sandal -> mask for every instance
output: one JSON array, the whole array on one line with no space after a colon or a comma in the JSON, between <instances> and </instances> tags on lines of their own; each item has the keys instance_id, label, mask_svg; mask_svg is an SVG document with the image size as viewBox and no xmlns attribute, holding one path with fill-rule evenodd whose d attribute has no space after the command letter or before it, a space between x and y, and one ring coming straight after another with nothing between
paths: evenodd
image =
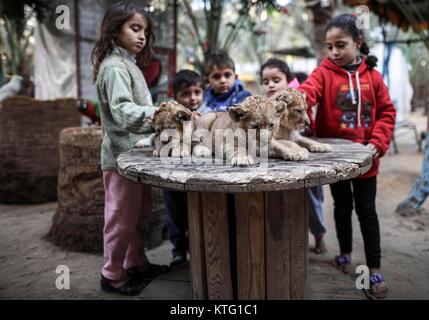
<instances>
[{"instance_id":1,"label":"sandal","mask_svg":"<svg viewBox=\"0 0 429 320\"><path fill-rule=\"evenodd\" d=\"M170 271L169 267L165 265L149 264L149 267L143 272L139 271L136 267L128 269L127 271L128 273L135 281L140 282L144 282L148 284L154 279L160 275Z\"/></svg>"},{"instance_id":2,"label":"sandal","mask_svg":"<svg viewBox=\"0 0 429 320\"><path fill-rule=\"evenodd\" d=\"M374 272L370 277L370 288L369 290L365 290L365 292L370 299L382 299L386 297L386 294L388 290L384 277L382 274L376 273ZM377 289L383 282L385 286L385 291L383 292L375 292L373 288Z\"/></svg>"},{"instance_id":3,"label":"sandal","mask_svg":"<svg viewBox=\"0 0 429 320\"><path fill-rule=\"evenodd\" d=\"M175 255L170 263L170 268L180 265L187 262L186 256L182 255L178 254L180 255Z\"/></svg>"},{"instance_id":4,"label":"sandal","mask_svg":"<svg viewBox=\"0 0 429 320\"><path fill-rule=\"evenodd\" d=\"M112 282L113 281L105 277L101 274L100 284L101 288L101 290L106 292L115 293L127 296L134 296L139 294L145 286L145 285L136 282L130 277L123 285L119 287L115 287L111 284Z\"/></svg>"},{"instance_id":5,"label":"sandal","mask_svg":"<svg viewBox=\"0 0 429 320\"><path fill-rule=\"evenodd\" d=\"M339 269L340 270L344 273L348 274L350 273L351 261L351 257L350 257L346 255L342 255L338 256L335 256L335 259L333 264L335 268Z\"/></svg>"}]
</instances>

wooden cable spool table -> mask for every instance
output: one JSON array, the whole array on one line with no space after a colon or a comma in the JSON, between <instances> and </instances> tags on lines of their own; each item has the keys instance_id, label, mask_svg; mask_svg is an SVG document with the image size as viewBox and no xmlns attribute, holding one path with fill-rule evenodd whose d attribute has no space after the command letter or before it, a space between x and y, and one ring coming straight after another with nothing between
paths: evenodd
<instances>
[{"instance_id":1,"label":"wooden cable spool table","mask_svg":"<svg viewBox=\"0 0 429 320\"><path fill-rule=\"evenodd\" d=\"M318 139L318 141L331 144L333 150L328 153L311 153L307 161L285 161L271 158L265 168L252 167L232 167L228 165L200 164L175 159L177 163L166 163L159 158L153 157L150 149L134 149L120 155L118 159L119 173L127 178L140 183L167 189L187 192L192 290L194 299L304 299L307 290L308 268L308 203L307 188L354 178L368 171L373 163L370 152L365 146L345 140L335 139Z\"/></svg>"}]
</instances>

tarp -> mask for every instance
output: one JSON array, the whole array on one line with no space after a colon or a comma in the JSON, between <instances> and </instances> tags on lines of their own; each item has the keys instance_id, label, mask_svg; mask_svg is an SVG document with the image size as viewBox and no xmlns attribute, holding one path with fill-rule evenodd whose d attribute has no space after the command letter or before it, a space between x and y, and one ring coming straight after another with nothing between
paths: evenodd
<instances>
[{"instance_id":1,"label":"tarp","mask_svg":"<svg viewBox=\"0 0 429 320\"><path fill-rule=\"evenodd\" d=\"M390 56L388 67L388 72L389 76L384 79L389 89L390 96L397 110L396 122L399 123L407 119L411 109L411 101L413 94L413 89L409 77L409 72L408 68L409 64L401 50L397 47L393 47ZM376 69L383 73L383 64L385 51L385 47L383 44L379 44L372 49L370 54L374 54L378 59L378 64Z\"/></svg>"},{"instance_id":2,"label":"tarp","mask_svg":"<svg viewBox=\"0 0 429 320\"><path fill-rule=\"evenodd\" d=\"M55 20L59 14L47 18L43 23L38 23L35 32L35 98L39 100L51 100L59 98L73 97L77 97L76 57L75 40L73 26L73 1L68 0L60 2L69 6L70 10L70 29L58 29L55 25Z\"/></svg>"}]
</instances>

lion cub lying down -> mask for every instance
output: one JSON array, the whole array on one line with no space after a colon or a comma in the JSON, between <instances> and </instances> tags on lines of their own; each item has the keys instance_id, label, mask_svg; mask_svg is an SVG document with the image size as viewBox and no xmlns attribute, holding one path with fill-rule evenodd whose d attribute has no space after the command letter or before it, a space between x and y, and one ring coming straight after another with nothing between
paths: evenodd
<instances>
[{"instance_id":1,"label":"lion cub lying down","mask_svg":"<svg viewBox=\"0 0 429 320\"><path fill-rule=\"evenodd\" d=\"M268 151L270 156L283 158L283 149L286 149L281 143L273 142L272 138L278 127L281 119L287 112L287 105L282 101L276 101L260 96L250 96L241 103L230 107L227 112L218 112L206 113L196 121L196 129L205 129L211 135L201 143L195 146L193 150L193 155L197 157L211 157L213 153L227 157L227 162L230 161L233 166L248 166L254 164L254 159L252 154L257 154L262 146L260 139L260 130L267 129L268 136L266 141L268 144ZM247 141L249 129L255 129L256 136L255 145L245 143L239 145L236 138L232 143L223 143L216 139L216 130L219 130L227 138L241 133L245 135L243 138ZM254 149L255 152L250 152L249 147ZM244 129L240 131L235 129ZM212 148L209 147L211 142ZM232 131L224 131L230 129Z\"/></svg>"},{"instance_id":2,"label":"lion cub lying down","mask_svg":"<svg viewBox=\"0 0 429 320\"><path fill-rule=\"evenodd\" d=\"M173 144L169 152L168 156L177 157L186 157L191 155L191 145L190 143L191 139L183 139L184 131L184 121L190 121L187 123L190 135L194 129L193 122L193 115L191 111L182 105L175 101L162 102L153 117L153 124L155 133L145 138L138 141L135 146L138 147L150 146L154 145L153 155L157 157L161 157L161 150L166 144L170 143L170 140L166 141L161 141L161 135L164 130L173 129L165 133L173 138L172 142Z\"/></svg>"},{"instance_id":3,"label":"lion cub lying down","mask_svg":"<svg viewBox=\"0 0 429 320\"><path fill-rule=\"evenodd\" d=\"M280 90L270 98L276 101L284 101L287 105L288 113L281 118L280 123L273 140L282 144L287 148L283 155L285 160L304 160L308 159L308 151L313 152L328 152L332 150L332 147L328 144L320 143L311 139L301 136L299 132L311 123L307 113L307 105L304 94L297 90L290 88L284 90Z\"/></svg>"}]
</instances>

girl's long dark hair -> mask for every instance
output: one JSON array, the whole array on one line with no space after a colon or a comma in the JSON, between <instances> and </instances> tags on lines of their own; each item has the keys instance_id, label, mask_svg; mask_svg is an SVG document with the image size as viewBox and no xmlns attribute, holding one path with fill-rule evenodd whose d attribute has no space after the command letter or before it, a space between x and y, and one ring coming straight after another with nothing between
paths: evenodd
<instances>
[{"instance_id":1,"label":"girl's long dark hair","mask_svg":"<svg viewBox=\"0 0 429 320\"><path fill-rule=\"evenodd\" d=\"M356 16L349 14L342 14L335 17L330 21L325 30L325 35L331 28L336 28L340 29L344 32L352 37L355 42L360 38L362 39L362 44L360 48L361 54L365 55L367 64L370 69L374 68L377 64L378 59L374 56L369 54L369 48L365 40L365 36L363 30L357 27L356 19L357 20Z\"/></svg>"},{"instance_id":2,"label":"girl's long dark hair","mask_svg":"<svg viewBox=\"0 0 429 320\"><path fill-rule=\"evenodd\" d=\"M119 34L124 23L135 14L138 13L142 15L145 19L147 24L146 33L146 42L145 46L137 55L136 59L138 65L142 66L148 63L153 53L152 48L152 43L156 40L153 33L152 22L149 16L145 11L138 8L129 2L119 2L108 9L102 21L100 29L100 37L96 43L91 55L91 59L93 66L93 81L96 81L101 62L113 51L114 45L113 41L116 39Z\"/></svg>"}]
</instances>

